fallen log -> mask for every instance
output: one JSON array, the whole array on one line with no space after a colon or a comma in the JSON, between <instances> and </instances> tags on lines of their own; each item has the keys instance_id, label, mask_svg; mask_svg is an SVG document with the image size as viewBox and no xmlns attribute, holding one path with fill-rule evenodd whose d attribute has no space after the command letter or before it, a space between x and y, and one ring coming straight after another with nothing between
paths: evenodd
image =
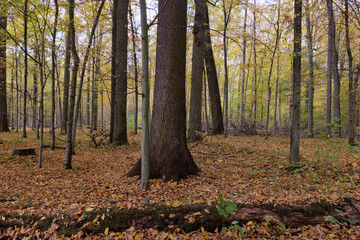
<instances>
[{"instance_id":1,"label":"fallen log","mask_svg":"<svg viewBox=\"0 0 360 240\"><path fill-rule=\"evenodd\" d=\"M259 223L266 221L270 221L276 223L281 223L288 227L299 227L309 225L315 225L326 222L326 217L330 216L337 221L352 224L360 224L360 219L359 204L353 200L347 198L342 204L331 204L325 201L304 206L271 205L251 206L237 206L237 210L232 214L225 217L219 214L216 205L209 206L204 204L199 204L185 205L177 207L161 206L149 206L145 208L139 208L120 210L114 208L95 211L78 213L76 216L65 216L60 219L55 219L52 215L45 218L35 216L17 215L18 216L5 215L6 219L12 218L31 219L31 224L36 224L42 231L46 231L54 223L59 226L59 233L69 237L81 230L85 233L90 234L103 233L107 227L109 231L120 232L132 227L139 229L145 229L152 228L158 230L172 231L178 228L186 232L189 232L203 228L210 233L225 226L230 226L233 221L237 221L240 226L251 221ZM21 227L27 221L12 222L2 222L0 217L0 229L5 229L12 226ZM354 223L348 222L350 218Z\"/></svg>"},{"instance_id":2,"label":"fallen log","mask_svg":"<svg viewBox=\"0 0 360 240\"><path fill-rule=\"evenodd\" d=\"M26 149L14 149L12 155L13 156L17 155L20 156L24 156L35 155L35 149L33 148L30 148Z\"/></svg>"}]
</instances>

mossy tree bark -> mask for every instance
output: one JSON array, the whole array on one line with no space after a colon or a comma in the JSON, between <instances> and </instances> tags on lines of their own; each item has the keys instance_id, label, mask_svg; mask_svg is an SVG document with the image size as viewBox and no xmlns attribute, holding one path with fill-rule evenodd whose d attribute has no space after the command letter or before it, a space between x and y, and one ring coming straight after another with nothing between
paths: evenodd
<instances>
[{"instance_id":1,"label":"mossy tree bark","mask_svg":"<svg viewBox=\"0 0 360 240\"><path fill-rule=\"evenodd\" d=\"M173 180L177 181L182 178L186 178L189 174L197 174L199 170L194 161L188 149L186 141L186 120L185 97L185 72L186 50L186 27L187 1L181 0L159 0L159 9L163 9L158 19L155 84L153 111L150 131L149 150L150 148L149 178L160 178L165 177L165 181ZM138 161L127 175L130 176L140 175L141 171L141 161Z\"/></svg>"}]
</instances>

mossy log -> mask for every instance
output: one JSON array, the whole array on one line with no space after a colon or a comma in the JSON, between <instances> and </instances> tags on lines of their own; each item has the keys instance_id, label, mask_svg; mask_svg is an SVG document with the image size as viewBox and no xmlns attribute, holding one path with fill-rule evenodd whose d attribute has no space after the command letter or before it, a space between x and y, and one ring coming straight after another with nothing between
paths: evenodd
<instances>
[{"instance_id":1,"label":"mossy log","mask_svg":"<svg viewBox=\"0 0 360 240\"><path fill-rule=\"evenodd\" d=\"M271 216L273 221L280 222L289 227L299 227L307 225L316 225L325 222L325 216L332 216L340 222L349 219L360 221L360 205L352 200L347 199L341 204L334 205L324 201L305 206L270 205L252 206L238 206L236 212L226 217L219 215L218 211L215 205L210 206L202 204L183 205L178 207L160 206L148 206L147 208L122 210L114 209L105 209L97 211L85 212L77 218L66 216L61 219L55 219L51 215L42 220L38 217L22 215L13 216L7 215L6 218L18 218L22 220L18 222L9 222L5 223L0 220L0 228L4 229L13 226L20 227L27 223L30 225L36 223L44 232L52 225L50 224L55 223L59 226L58 231L66 236L71 236L81 230L88 234L103 233L107 227L111 231L120 232L133 226L138 229L154 228L152 229L171 231L179 228L187 232L197 230L202 227L207 231L212 232L224 226L228 226L234 221L238 221L239 226L249 221L260 222L266 221L266 216ZM103 220L100 217L105 216Z\"/></svg>"},{"instance_id":2,"label":"mossy log","mask_svg":"<svg viewBox=\"0 0 360 240\"><path fill-rule=\"evenodd\" d=\"M35 149L33 148L30 148L26 149L14 149L12 155L13 156L17 155L20 156L24 156L35 155Z\"/></svg>"}]
</instances>

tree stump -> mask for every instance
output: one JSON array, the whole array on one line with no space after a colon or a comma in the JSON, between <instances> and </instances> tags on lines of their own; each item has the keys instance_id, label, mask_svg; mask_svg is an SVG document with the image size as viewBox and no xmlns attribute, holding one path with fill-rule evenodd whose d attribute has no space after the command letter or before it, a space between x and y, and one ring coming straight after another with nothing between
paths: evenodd
<instances>
[{"instance_id":1,"label":"tree stump","mask_svg":"<svg viewBox=\"0 0 360 240\"><path fill-rule=\"evenodd\" d=\"M17 155L20 156L24 156L35 155L35 149L33 148L30 148L26 149L14 149L12 155L13 156Z\"/></svg>"}]
</instances>

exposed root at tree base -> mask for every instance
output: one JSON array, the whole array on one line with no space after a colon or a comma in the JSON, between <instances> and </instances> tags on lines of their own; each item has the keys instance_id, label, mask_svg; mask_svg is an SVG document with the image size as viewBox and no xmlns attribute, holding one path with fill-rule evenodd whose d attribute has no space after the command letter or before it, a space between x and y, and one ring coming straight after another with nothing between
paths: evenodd
<instances>
[{"instance_id":1,"label":"exposed root at tree base","mask_svg":"<svg viewBox=\"0 0 360 240\"><path fill-rule=\"evenodd\" d=\"M54 231L69 237L81 231L86 234L90 234L103 233L107 227L109 231L120 232L131 227L138 229L144 229L151 228L159 230L171 231L177 228L181 229L186 232L197 230L202 227L207 231L212 232L224 226L228 226L234 221L238 221L239 225L244 224L250 221L259 222L263 222L267 216L271 216L273 221L280 222L289 227L299 227L307 225L315 225L326 221L325 216L331 216L341 222L350 219L360 221L360 206L354 201L350 199L346 199L343 203L335 205L324 201L306 206L290 206L284 205L238 206L235 213L226 217L219 215L216 206L210 206L202 204L185 205L177 207L159 206L148 206L147 208L122 210L114 209L105 209L97 211L85 212L77 216L64 216L55 218L54 216L42 217L31 215L11 215L5 214L0 220L0 229L6 230L10 227L32 227L44 232Z\"/></svg>"}]
</instances>

